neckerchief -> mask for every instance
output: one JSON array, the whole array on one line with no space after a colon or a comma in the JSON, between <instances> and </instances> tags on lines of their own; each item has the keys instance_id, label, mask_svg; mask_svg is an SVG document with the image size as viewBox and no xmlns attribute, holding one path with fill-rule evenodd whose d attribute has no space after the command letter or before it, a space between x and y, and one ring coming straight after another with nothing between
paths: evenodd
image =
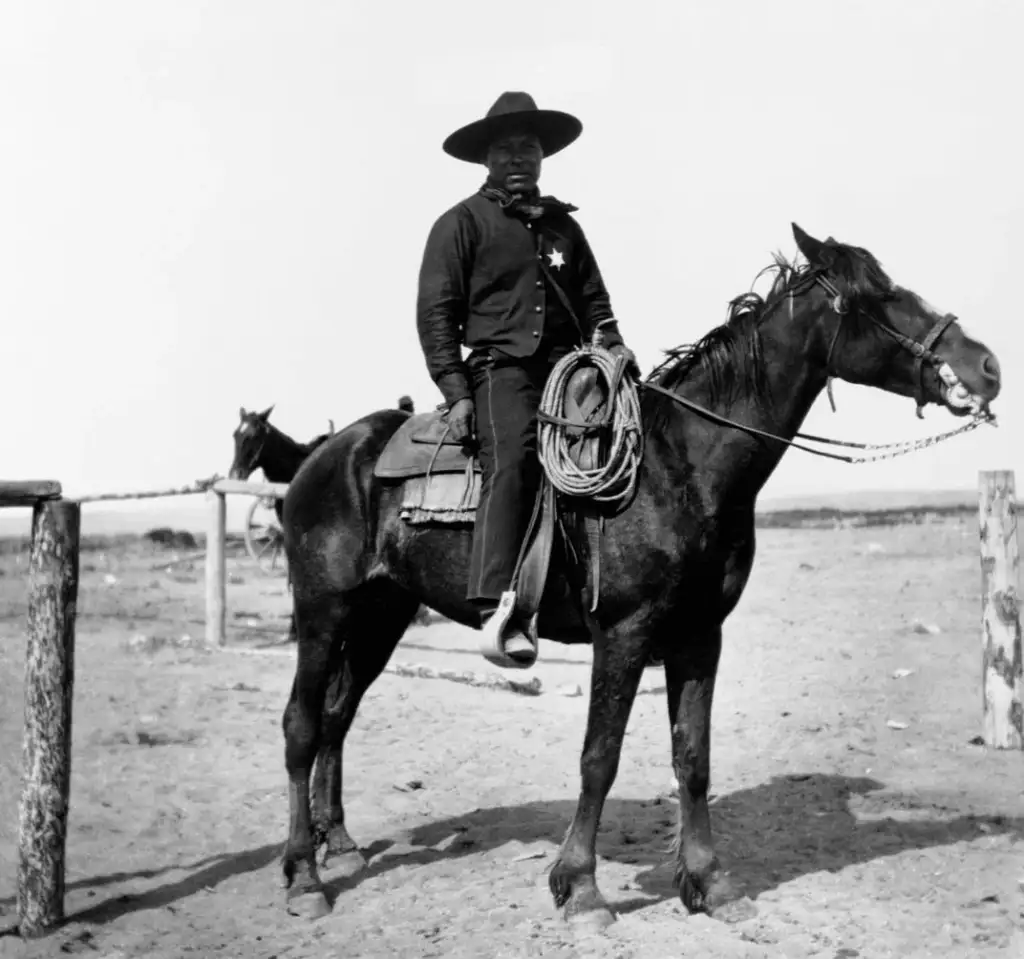
<instances>
[{"instance_id":1,"label":"neckerchief","mask_svg":"<svg viewBox=\"0 0 1024 959\"><path fill-rule=\"evenodd\" d=\"M497 202L507 214L518 216L527 220L537 219L549 212L573 213L579 209L572 204L561 201L553 196L542 196L536 190L529 194L516 195L486 182L479 190L480 195Z\"/></svg>"}]
</instances>

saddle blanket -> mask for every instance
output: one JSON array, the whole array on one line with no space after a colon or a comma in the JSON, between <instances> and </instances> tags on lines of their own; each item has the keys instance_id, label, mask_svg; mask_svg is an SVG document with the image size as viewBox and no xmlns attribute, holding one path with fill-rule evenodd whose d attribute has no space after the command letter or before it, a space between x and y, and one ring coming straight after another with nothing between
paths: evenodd
<instances>
[{"instance_id":1,"label":"saddle blanket","mask_svg":"<svg viewBox=\"0 0 1024 959\"><path fill-rule=\"evenodd\" d=\"M479 503L481 484L481 474L476 470L470 469L460 473L438 473L427 476L414 476L403 481L400 517L410 525L457 524L473 525Z\"/></svg>"}]
</instances>

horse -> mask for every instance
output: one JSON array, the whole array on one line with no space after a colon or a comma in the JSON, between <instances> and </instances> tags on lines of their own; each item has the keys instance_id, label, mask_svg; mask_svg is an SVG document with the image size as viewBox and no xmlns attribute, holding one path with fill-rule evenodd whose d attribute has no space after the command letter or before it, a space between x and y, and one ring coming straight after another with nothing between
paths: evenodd
<instances>
[{"instance_id":1,"label":"horse","mask_svg":"<svg viewBox=\"0 0 1024 959\"><path fill-rule=\"evenodd\" d=\"M767 271L774 279L765 297L750 291L730 301L726 320L692 345L676 348L638 385L644 444L633 501L606 523L600 549L601 584L597 609L588 614L585 602L559 603L549 620L564 624L540 635L558 642L593 643L588 716L581 754L579 802L547 878L553 901L565 920L601 929L616 918L596 882L596 839L605 800L616 776L625 731L642 673L655 652L665 668L672 765L679 788L674 850L676 889L687 910L722 918L743 901L716 854L708 805L712 703L725 623L744 591L755 557L755 501L823 389L835 378L900 395L982 421L1000 390L1000 366L989 348L966 334L952 314L941 314L914 292L893 282L870 251L832 239L818 240L792 224L799 255L790 262L777 253ZM290 823L282 855L286 910L313 918L330 911L315 858L320 847L354 873L367 863L347 831L341 797L343 743L364 693L381 673L421 601L461 624L480 629L479 616L466 598L471 532L463 528L411 526L399 514L402 485L382 482L373 475L375 461L405 420L403 413L385 410L368 414L337 433L302 464L284 500L284 536L294 592L298 631L297 669L282 721ZM551 582L568 573L552 566ZM594 628L578 628L587 616Z\"/></svg>"},{"instance_id":2,"label":"horse","mask_svg":"<svg viewBox=\"0 0 1024 959\"><path fill-rule=\"evenodd\" d=\"M268 421L274 405L261 412L248 411L243 407L239 408L240 422L234 432L234 456L229 472L229 478L246 481L257 469L261 469L269 483L290 483L304 460L334 433L334 421L329 421L329 432L317 436L304 444L293 439ZM275 508L280 522L282 516L281 500L276 500Z\"/></svg>"}]
</instances>

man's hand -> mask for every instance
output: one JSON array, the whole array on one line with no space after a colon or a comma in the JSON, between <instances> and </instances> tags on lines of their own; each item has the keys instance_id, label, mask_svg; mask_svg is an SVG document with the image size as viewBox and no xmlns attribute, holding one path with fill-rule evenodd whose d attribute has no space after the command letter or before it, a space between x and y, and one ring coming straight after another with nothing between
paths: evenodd
<instances>
[{"instance_id":1,"label":"man's hand","mask_svg":"<svg viewBox=\"0 0 1024 959\"><path fill-rule=\"evenodd\" d=\"M475 410L472 399L465 398L452 405L447 414L447 420L451 437L458 443L464 443L475 435Z\"/></svg>"},{"instance_id":2,"label":"man's hand","mask_svg":"<svg viewBox=\"0 0 1024 959\"><path fill-rule=\"evenodd\" d=\"M640 380L642 375L634 353L627 347L623 344L618 344L610 348L609 352L616 357L625 357L626 361L626 369L635 379Z\"/></svg>"}]
</instances>

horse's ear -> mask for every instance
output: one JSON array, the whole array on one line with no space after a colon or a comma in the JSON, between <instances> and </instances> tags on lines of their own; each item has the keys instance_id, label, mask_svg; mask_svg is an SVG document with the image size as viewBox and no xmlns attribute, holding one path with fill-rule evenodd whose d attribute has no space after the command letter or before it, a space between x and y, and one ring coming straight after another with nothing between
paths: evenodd
<instances>
[{"instance_id":1,"label":"horse's ear","mask_svg":"<svg viewBox=\"0 0 1024 959\"><path fill-rule=\"evenodd\" d=\"M791 224L798 248L810 264L818 267L827 268L832 265L834 257L832 252L825 244L803 231L795 222Z\"/></svg>"},{"instance_id":2,"label":"horse's ear","mask_svg":"<svg viewBox=\"0 0 1024 959\"><path fill-rule=\"evenodd\" d=\"M244 406L240 406L239 411L240 418L243 422L246 417L246 411Z\"/></svg>"},{"instance_id":3,"label":"horse's ear","mask_svg":"<svg viewBox=\"0 0 1024 959\"><path fill-rule=\"evenodd\" d=\"M335 428L333 419L329 419L329 428L328 435L334 436Z\"/></svg>"},{"instance_id":4,"label":"horse's ear","mask_svg":"<svg viewBox=\"0 0 1024 959\"><path fill-rule=\"evenodd\" d=\"M271 406L266 409L266 410L259 414L259 418L265 422L267 421L273 409L276 404L272 404Z\"/></svg>"}]
</instances>

